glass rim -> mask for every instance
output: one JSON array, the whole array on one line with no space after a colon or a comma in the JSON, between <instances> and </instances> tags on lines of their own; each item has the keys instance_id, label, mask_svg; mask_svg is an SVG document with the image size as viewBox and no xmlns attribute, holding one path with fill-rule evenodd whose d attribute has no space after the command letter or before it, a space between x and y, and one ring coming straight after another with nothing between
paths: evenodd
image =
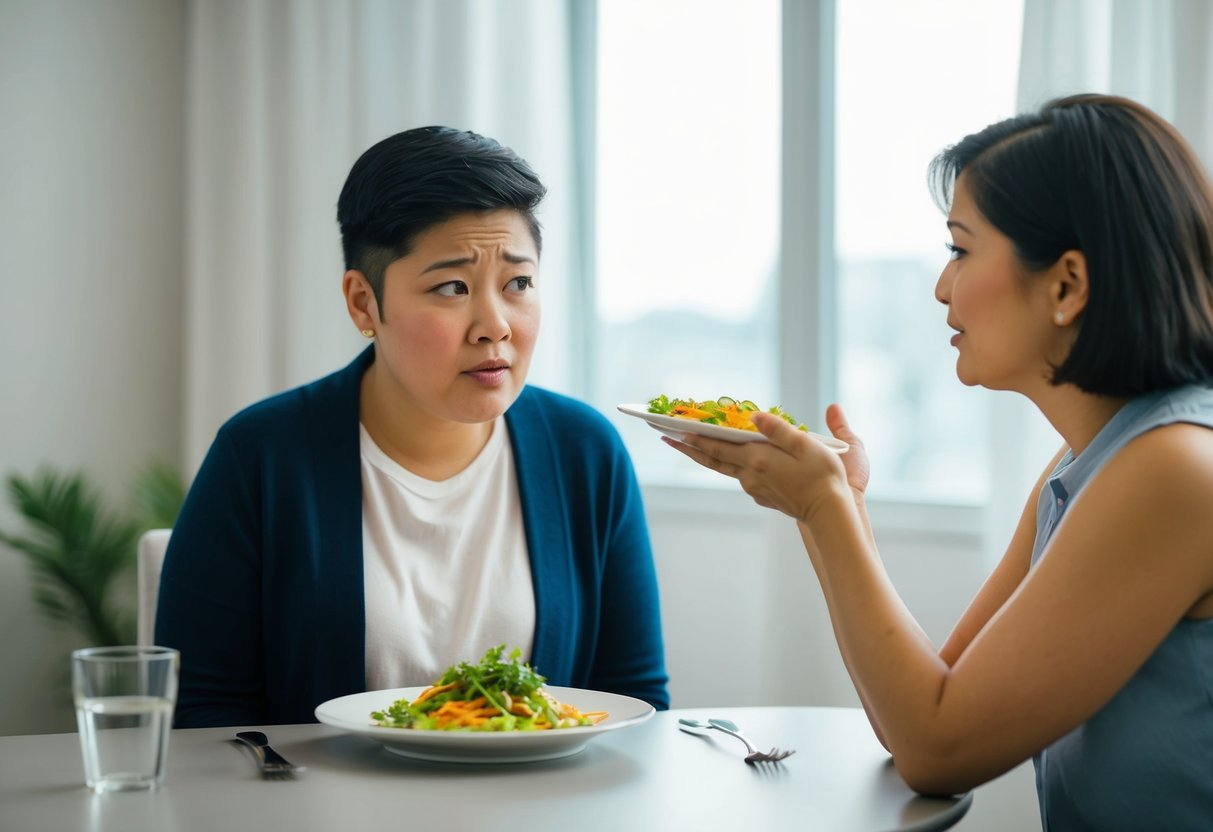
<instances>
[{"instance_id":1,"label":"glass rim","mask_svg":"<svg viewBox=\"0 0 1213 832\"><path fill-rule=\"evenodd\" d=\"M111 645L82 648L73 650L71 655L73 660L82 659L102 659L116 661L132 661L178 657L179 651L174 648L154 645Z\"/></svg>"}]
</instances>

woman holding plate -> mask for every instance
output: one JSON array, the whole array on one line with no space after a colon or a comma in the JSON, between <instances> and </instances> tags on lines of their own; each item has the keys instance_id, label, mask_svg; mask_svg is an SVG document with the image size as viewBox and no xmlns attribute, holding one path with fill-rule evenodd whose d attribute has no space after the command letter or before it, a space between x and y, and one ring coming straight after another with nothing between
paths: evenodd
<instances>
[{"instance_id":1,"label":"woman holding plate","mask_svg":"<svg viewBox=\"0 0 1213 832\"><path fill-rule=\"evenodd\" d=\"M182 656L178 727L310 722L318 704L349 693L430 684L449 667L499 644L516 645L550 684L629 695L668 708L655 572L640 494L628 454L607 419L585 404L525 384L540 321L540 227L534 213L546 190L526 162L491 139L443 126L401 132L374 145L355 162L337 203L346 267L341 286L350 320L372 344L342 371L253 405L222 426L189 492L169 542L159 596L155 643L177 647Z\"/></svg>"},{"instance_id":2,"label":"woman holding plate","mask_svg":"<svg viewBox=\"0 0 1213 832\"><path fill-rule=\"evenodd\" d=\"M827 424L851 449L840 457L777 418L754 417L769 442L735 445L692 436L671 444L701 464L735 478L756 501L794 517L824 593L843 658L875 730L907 783L923 793L941 794L968 791L1032 757L1045 830L1208 830L1213 813L1213 331L1213 188L1192 151L1171 126L1143 106L1117 97L1082 95L1054 101L1039 111L992 125L941 153L931 168L951 235L951 254L934 291L947 312L961 382L1020 393L1034 403L1066 441L1043 470L1002 559L939 650L916 624L885 573L865 511L868 459L837 404L827 410Z\"/></svg>"}]
</instances>

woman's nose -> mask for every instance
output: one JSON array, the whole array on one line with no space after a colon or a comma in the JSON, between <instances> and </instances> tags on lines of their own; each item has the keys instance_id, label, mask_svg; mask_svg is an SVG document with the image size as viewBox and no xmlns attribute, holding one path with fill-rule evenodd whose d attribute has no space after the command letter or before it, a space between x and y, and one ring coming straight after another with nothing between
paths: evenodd
<instances>
[{"instance_id":1,"label":"woman's nose","mask_svg":"<svg viewBox=\"0 0 1213 832\"><path fill-rule=\"evenodd\" d=\"M936 282L934 293L935 299L944 305L948 305L950 301L950 296L952 279L951 274L951 263L949 262L942 270Z\"/></svg>"},{"instance_id":2,"label":"woman's nose","mask_svg":"<svg viewBox=\"0 0 1213 832\"><path fill-rule=\"evenodd\" d=\"M487 295L483 295L474 308L474 315L469 333L469 341L474 343L485 342L495 342L508 339L512 331L508 320L504 313L500 299Z\"/></svg>"}]
</instances>

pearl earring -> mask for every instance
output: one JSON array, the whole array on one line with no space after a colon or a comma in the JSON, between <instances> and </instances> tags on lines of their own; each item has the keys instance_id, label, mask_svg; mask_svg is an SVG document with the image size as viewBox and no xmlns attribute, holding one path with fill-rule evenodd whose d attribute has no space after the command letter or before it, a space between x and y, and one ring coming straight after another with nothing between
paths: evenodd
<instances>
[{"instance_id":1,"label":"pearl earring","mask_svg":"<svg viewBox=\"0 0 1213 832\"><path fill-rule=\"evenodd\" d=\"M1065 317L1063 311L1058 311L1055 315L1055 320L1057 324L1063 324Z\"/></svg>"},{"instance_id":2,"label":"pearl earring","mask_svg":"<svg viewBox=\"0 0 1213 832\"><path fill-rule=\"evenodd\" d=\"M364 329L360 331L362 335L367 338L372 338L375 334L374 330L370 329Z\"/></svg>"}]
</instances>

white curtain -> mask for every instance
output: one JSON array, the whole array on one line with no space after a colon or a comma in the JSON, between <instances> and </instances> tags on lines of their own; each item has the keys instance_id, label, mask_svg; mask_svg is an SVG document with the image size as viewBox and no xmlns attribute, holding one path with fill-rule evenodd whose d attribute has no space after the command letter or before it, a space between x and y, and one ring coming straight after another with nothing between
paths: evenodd
<instances>
[{"instance_id":1,"label":"white curtain","mask_svg":"<svg viewBox=\"0 0 1213 832\"><path fill-rule=\"evenodd\" d=\"M1146 104L1176 126L1200 155L1206 167L1213 169L1213 4L1206 0L1025 0L1019 95L1020 109L1031 109L1058 95L1085 91L1124 95Z\"/></svg>"},{"instance_id":2,"label":"white curtain","mask_svg":"<svg viewBox=\"0 0 1213 832\"><path fill-rule=\"evenodd\" d=\"M187 255L184 300L184 460L191 476L219 425L239 409L269 394L343 367L365 344L346 315L340 289L343 265L335 213L338 194L354 159L375 141L407 128L439 123L494 137L527 159L550 189L539 216L545 230L542 272L545 323L530 380L560 389L571 372L561 358L571 325L576 240L571 12L565 0L194 0L189 7L187 107Z\"/></svg>"}]
</instances>

